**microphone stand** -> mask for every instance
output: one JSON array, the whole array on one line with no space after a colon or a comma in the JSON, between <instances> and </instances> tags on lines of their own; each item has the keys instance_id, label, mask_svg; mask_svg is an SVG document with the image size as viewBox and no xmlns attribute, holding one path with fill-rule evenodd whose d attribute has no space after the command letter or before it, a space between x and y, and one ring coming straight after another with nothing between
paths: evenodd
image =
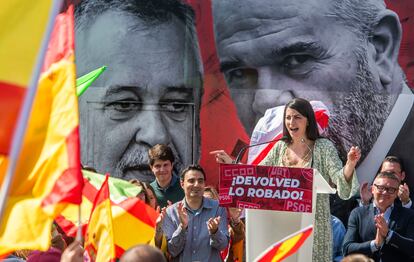
<instances>
[{"instance_id":1,"label":"microphone stand","mask_svg":"<svg viewBox=\"0 0 414 262\"><path fill-rule=\"evenodd\" d=\"M270 140L272 141L268 141L256 144L244 146L239 152L237 156L235 161L232 162L235 164L236 164L240 162L240 160L242 157L246 149L257 146L265 144L268 144L273 142L277 142L279 140Z\"/></svg>"}]
</instances>

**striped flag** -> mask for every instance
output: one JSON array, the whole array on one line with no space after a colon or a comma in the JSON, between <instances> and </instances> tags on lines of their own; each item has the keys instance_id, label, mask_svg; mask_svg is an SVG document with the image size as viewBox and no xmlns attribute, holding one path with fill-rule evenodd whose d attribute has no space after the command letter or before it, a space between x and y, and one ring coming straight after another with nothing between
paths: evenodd
<instances>
[{"instance_id":1,"label":"striped flag","mask_svg":"<svg viewBox=\"0 0 414 262\"><path fill-rule=\"evenodd\" d=\"M95 198L86 233L85 238L85 249L90 261L106 262L111 261L115 261L115 253L114 238L113 223L111 207L111 202L109 196L110 194L108 182L108 175L107 175L102 185Z\"/></svg>"},{"instance_id":2,"label":"striped flag","mask_svg":"<svg viewBox=\"0 0 414 262\"><path fill-rule=\"evenodd\" d=\"M2 62L0 66L0 154L7 155L9 151L16 122L19 113L28 87L32 77L33 73L46 31L47 26L50 21L50 14L54 0L34 1L29 4L24 0L14 0L12 1L2 1L0 11L0 22L1 26L0 35L0 58Z\"/></svg>"},{"instance_id":3,"label":"striped flag","mask_svg":"<svg viewBox=\"0 0 414 262\"><path fill-rule=\"evenodd\" d=\"M310 235L314 227L311 225L297 232L274 244L266 250L260 255L256 258L255 262L277 262L282 261L299 250L299 249L305 241Z\"/></svg>"},{"instance_id":4,"label":"striped flag","mask_svg":"<svg viewBox=\"0 0 414 262\"><path fill-rule=\"evenodd\" d=\"M267 155L273 147L278 140L282 138L283 134L283 118L284 110L285 106L280 106L266 110L265 114L258 122L255 127L250 140L250 145L258 144L269 141L275 141L270 143L249 148L248 159L248 163L255 165L259 164ZM328 126L329 118L330 114L328 109L322 102L318 101L310 101L311 104L315 113L315 116L320 134L323 134L326 130Z\"/></svg>"},{"instance_id":5,"label":"striped flag","mask_svg":"<svg viewBox=\"0 0 414 262\"><path fill-rule=\"evenodd\" d=\"M0 255L19 249L27 249L48 250L51 240L51 226L56 215L60 213L67 204L80 204L83 182L80 170L77 97L75 91L75 85L73 5L53 19L53 30L48 46L42 73L38 85L23 141L13 174L10 190L6 199L4 212L0 225ZM3 33L8 37L27 33L30 37L15 38L14 44L18 47L24 44L32 46L31 37L33 31L45 31L36 27L45 26L46 21L40 25L37 20L43 20L49 12L51 1L39 1L29 2L23 1L5 1L0 12L1 20L6 14L14 18L16 12L22 21L17 24L16 33L10 23L1 24L5 28L9 28L13 33L1 31L2 38L0 52L14 52L15 47L10 46L8 50L3 50ZM32 50L19 50L18 57L3 60L3 66L14 68L10 75L18 75L17 79L26 79L32 70L28 68L27 61L32 61L39 51L39 44L35 44ZM3 183L7 163L12 160L2 156L0 160L0 182ZM1 95L0 107L4 106L3 99L20 109L21 103L17 100L9 100ZM18 82L23 87L27 84L26 80ZM11 114L9 120L13 122L15 115L5 110ZM22 72L14 72L19 70L20 63ZM18 63L12 59L23 60ZM33 39L39 41L40 36ZM5 116L2 111L1 118ZM26 30L21 29L26 25ZM48 3L47 7L42 5ZM60 4L56 4L60 9ZM12 21L17 22L16 18Z\"/></svg>"},{"instance_id":6,"label":"striped flag","mask_svg":"<svg viewBox=\"0 0 414 262\"><path fill-rule=\"evenodd\" d=\"M109 177L108 182L110 190L110 195L114 233L114 239L117 259L129 248L137 244L148 243L152 240L155 232L155 221L159 214L152 208L135 196L142 190L137 186L120 179ZM87 224L89 215L92 209L94 199L104 180L104 176L99 174L83 171L85 185L83 191L83 198L81 206L82 219L81 223L84 231ZM60 227L64 230L67 235L75 237L78 223L78 208L70 206L66 208L56 220ZM140 233L138 234L131 234L132 231Z\"/></svg>"}]
</instances>

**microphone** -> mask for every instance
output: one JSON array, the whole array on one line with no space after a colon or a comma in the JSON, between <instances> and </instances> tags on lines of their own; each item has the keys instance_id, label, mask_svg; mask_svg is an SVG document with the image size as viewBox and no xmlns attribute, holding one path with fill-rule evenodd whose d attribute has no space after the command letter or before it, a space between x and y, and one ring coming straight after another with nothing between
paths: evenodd
<instances>
[{"instance_id":1,"label":"microphone","mask_svg":"<svg viewBox=\"0 0 414 262\"><path fill-rule=\"evenodd\" d=\"M276 142L280 139L274 139L276 140L272 140L264 142L251 145L249 145L242 147L238 154L237 155L236 160L232 162L235 164L239 163L239 162L243 155L246 150L247 149L253 147L262 145L267 144L274 142Z\"/></svg>"}]
</instances>

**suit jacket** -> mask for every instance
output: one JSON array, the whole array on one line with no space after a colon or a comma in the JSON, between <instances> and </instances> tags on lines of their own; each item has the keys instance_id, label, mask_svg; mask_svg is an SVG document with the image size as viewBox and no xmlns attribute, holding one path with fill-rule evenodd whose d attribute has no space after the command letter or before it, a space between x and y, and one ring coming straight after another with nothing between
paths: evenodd
<instances>
[{"instance_id":1,"label":"suit jacket","mask_svg":"<svg viewBox=\"0 0 414 262\"><path fill-rule=\"evenodd\" d=\"M394 232L388 243L384 243L382 247L379 251L373 253L371 250L370 242L375 239L376 233L376 229L374 221L374 208L372 204L371 205L359 207L353 210L349 218L348 230L344 238L343 247L343 252L345 256L351 253L361 253L373 258L376 262L381 258L382 262L409 261L414 261L414 211L410 209L404 208L395 204L390 216L389 227Z\"/></svg>"},{"instance_id":2,"label":"suit jacket","mask_svg":"<svg viewBox=\"0 0 414 262\"><path fill-rule=\"evenodd\" d=\"M414 202L411 196L414 194L414 191L413 192L411 188L409 188L410 196L411 202L412 200L412 204L410 208L410 209L414 209ZM395 204L401 206L402 206L402 204L401 200L397 197L394 203ZM412 191L413 193L411 193Z\"/></svg>"},{"instance_id":3,"label":"suit jacket","mask_svg":"<svg viewBox=\"0 0 414 262\"><path fill-rule=\"evenodd\" d=\"M414 193L414 176L414 161L412 161L412 157L414 154L414 138L413 134L414 130L414 106L412 106L409 114L401 129L400 130L387 155L393 155L397 156L402 160L404 164L404 168L406 175L405 180L409 186L410 192L410 197L413 201L414 199L413 195Z\"/></svg>"}]
</instances>

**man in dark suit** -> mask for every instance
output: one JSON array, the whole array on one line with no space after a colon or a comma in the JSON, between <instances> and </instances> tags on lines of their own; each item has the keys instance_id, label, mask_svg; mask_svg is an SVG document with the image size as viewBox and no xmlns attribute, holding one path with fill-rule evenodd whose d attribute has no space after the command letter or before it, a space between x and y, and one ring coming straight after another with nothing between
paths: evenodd
<instances>
[{"instance_id":1,"label":"man in dark suit","mask_svg":"<svg viewBox=\"0 0 414 262\"><path fill-rule=\"evenodd\" d=\"M371 190L373 195L373 203L369 205L357 208L353 210L349 218L348 229L344 239L343 250L344 256L353 253L362 253L372 258L376 261L380 261L384 262L391 261L412 261L414 258L414 211L399 205L394 205L394 202L397 197L400 181L398 177L393 173L389 172L380 172L375 179Z\"/></svg>"},{"instance_id":2,"label":"man in dark suit","mask_svg":"<svg viewBox=\"0 0 414 262\"><path fill-rule=\"evenodd\" d=\"M383 161L381 165L380 172L392 172L401 180L398 192L398 198L396 199L396 203L403 206L403 207L410 208L414 209L413 203L410 197L410 192L412 191L409 187L406 182L406 175L403 162L399 157L395 156L387 156ZM369 204L372 198L372 194L370 190L367 181L361 185L360 193L361 199L361 204L365 205Z\"/></svg>"}]
</instances>

